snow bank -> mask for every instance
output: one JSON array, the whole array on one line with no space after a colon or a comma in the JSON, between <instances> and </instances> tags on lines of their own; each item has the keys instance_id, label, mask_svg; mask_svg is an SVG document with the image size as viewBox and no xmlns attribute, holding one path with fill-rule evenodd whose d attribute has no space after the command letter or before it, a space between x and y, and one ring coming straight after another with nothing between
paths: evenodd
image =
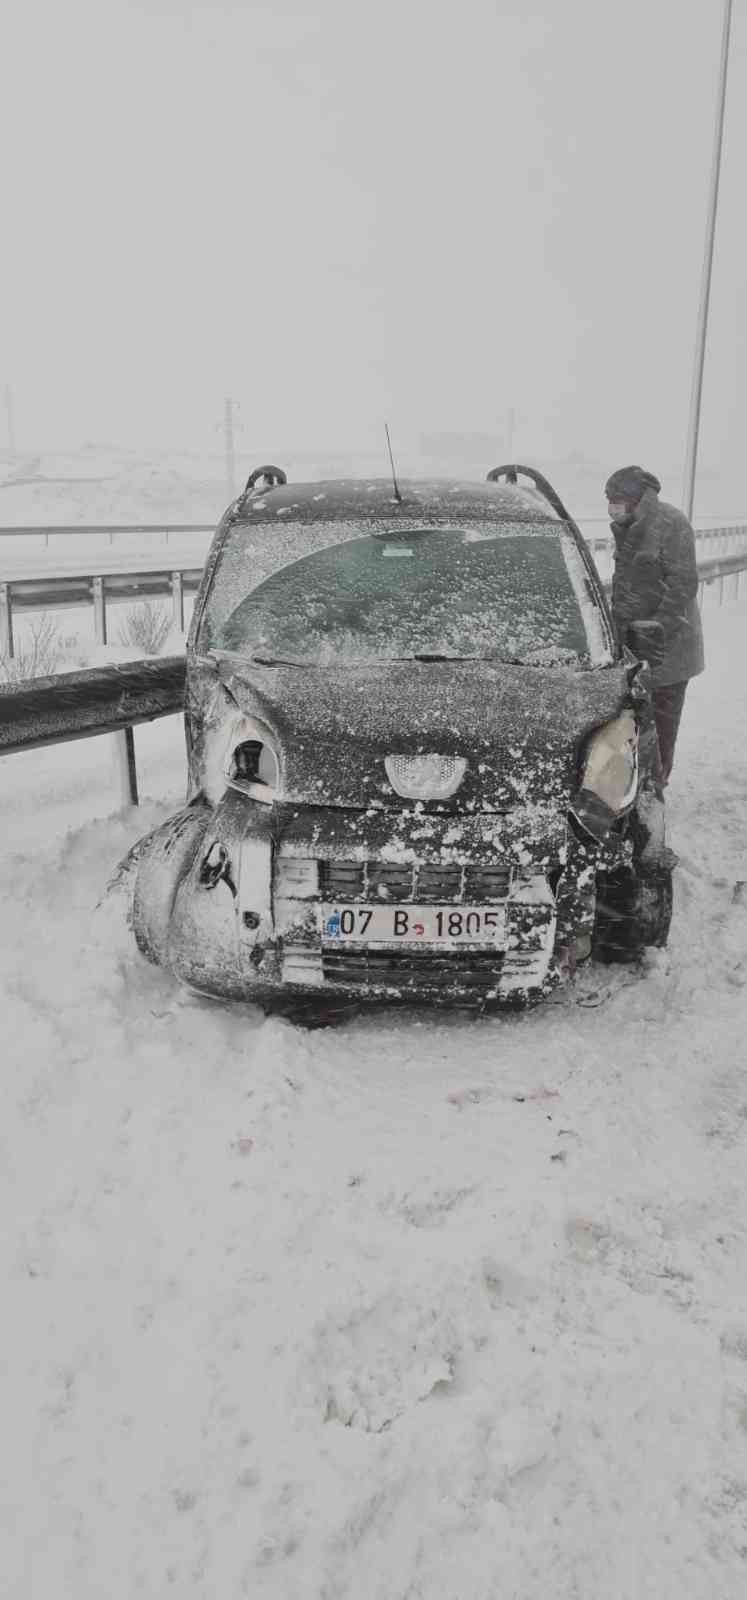
<instances>
[{"instance_id":1,"label":"snow bank","mask_svg":"<svg viewBox=\"0 0 747 1600\"><path fill-rule=\"evenodd\" d=\"M745 1235L747 952L747 734L743 616L726 608L711 613L709 674L691 686L671 798L677 905L671 946L638 973L590 968L574 988L523 1019L385 1013L308 1035L248 1007L213 1004L182 992L134 953L116 896L98 904L112 868L138 834L180 804L183 760L177 724L138 730L146 805L106 819L111 794L98 740L6 760L0 808L6 846L0 944L5 1049L2 1172L4 1583L12 1600L245 1596L304 1600L624 1600L736 1600L744 1594L747 1544L747 1253Z\"/></svg>"}]
</instances>

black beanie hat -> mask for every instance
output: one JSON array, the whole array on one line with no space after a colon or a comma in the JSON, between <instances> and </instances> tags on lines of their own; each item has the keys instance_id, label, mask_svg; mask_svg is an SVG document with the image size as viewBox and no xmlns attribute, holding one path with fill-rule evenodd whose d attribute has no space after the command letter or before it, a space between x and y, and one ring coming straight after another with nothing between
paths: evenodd
<instances>
[{"instance_id":1,"label":"black beanie hat","mask_svg":"<svg viewBox=\"0 0 747 1600\"><path fill-rule=\"evenodd\" d=\"M608 498L618 498L627 502L637 503L647 488L652 488L658 493L661 488L661 483L655 475L636 465L620 468L612 474L605 486L605 493Z\"/></svg>"}]
</instances>

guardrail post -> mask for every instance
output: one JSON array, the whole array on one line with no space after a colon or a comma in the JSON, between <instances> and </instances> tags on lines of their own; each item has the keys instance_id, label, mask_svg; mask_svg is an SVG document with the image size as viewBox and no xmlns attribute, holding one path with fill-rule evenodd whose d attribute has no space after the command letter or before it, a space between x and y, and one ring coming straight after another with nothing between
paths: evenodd
<instances>
[{"instance_id":1,"label":"guardrail post","mask_svg":"<svg viewBox=\"0 0 747 1600\"><path fill-rule=\"evenodd\" d=\"M184 608L183 577L182 572L174 570L171 574L171 582L173 617L174 621L180 632L184 633Z\"/></svg>"},{"instance_id":2,"label":"guardrail post","mask_svg":"<svg viewBox=\"0 0 747 1600\"><path fill-rule=\"evenodd\" d=\"M11 587L9 583L3 582L0 586L0 654L13 658L14 652L12 603Z\"/></svg>"},{"instance_id":3,"label":"guardrail post","mask_svg":"<svg viewBox=\"0 0 747 1600\"><path fill-rule=\"evenodd\" d=\"M119 779L120 797L123 805L139 805L137 781L134 733L133 727L128 725L120 732L116 732L113 736L114 757Z\"/></svg>"},{"instance_id":4,"label":"guardrail post","mask_svg":"<svg viewBox=\"0 0 747 1600\"><path fill-rule=\"evenodd\" d=\"M95 638L97 643L105 645L107 641L106 606L104 578L100 576L93 576L92 583Z\"/></svg>"}]
</instances>

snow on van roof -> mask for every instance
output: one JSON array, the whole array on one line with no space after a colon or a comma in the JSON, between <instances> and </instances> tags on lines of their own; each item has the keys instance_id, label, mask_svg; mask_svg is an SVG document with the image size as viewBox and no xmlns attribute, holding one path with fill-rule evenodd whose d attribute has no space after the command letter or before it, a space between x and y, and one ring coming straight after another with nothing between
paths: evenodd
<instances>
[{"instance_id":1,"label":"snow on van roof","mask_svg":"<svg viewBox=\"0 0 747 1600\"><path fill-rule=\"evenodd\" d=\"M525 486L445 479L404 480L399 483L400 499L396 496L391 478L373 479L350 478L282 485L264 490L238 504L234 519L243 522L264 523L293 514L297 521L385 517L389 520L450 516L465 519L490 514L515 520L559 522L559 517L550 503L539 491Z\"/></svg>"}]
</instances>

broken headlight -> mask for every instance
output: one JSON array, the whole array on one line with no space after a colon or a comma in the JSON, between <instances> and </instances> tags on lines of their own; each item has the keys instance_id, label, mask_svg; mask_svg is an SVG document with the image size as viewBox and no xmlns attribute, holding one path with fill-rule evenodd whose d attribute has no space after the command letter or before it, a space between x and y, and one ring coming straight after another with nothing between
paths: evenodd
<instances>
[{"instance_id":1,"label":"broken headlight","mask_svg":"<svg viewBox=\"0 0 747 1600\"><path fill-rule=\"evenodd\" d=\"M277 796L280 778L280 763L279 756L271 731L263 724L250 717L242 716L234 724L228 746L225 774L228 785L269 803Z\"/></svg>"},{"instance_id":2,"label":"broken headlight","mask_svg":"<svg viewBox=\"0 0 747 1600\"><path fill-rule=\"evenodd\" d=\"M208 799L215 804L220 801L227 787L236 788L256 799L271 803L277 796L280 783L280 758L276 742L270 729L256 720L234 710L228 710L206 731L204 750L204 789Z\"/></svg>"},{"instance_id":3,"label":"broken headlight","mask_svg":"<svg viewBox=\"0 0 747 1600\"><path fill-rule=\"evenodd\" d=\"M615 820L633 805L638 789L638 733L636 720L632 711L626 710L591 736L584 753L580 788L570 807L571 815L582 830L601 844L606 839Z\"/></svg>"}]
</instances>

